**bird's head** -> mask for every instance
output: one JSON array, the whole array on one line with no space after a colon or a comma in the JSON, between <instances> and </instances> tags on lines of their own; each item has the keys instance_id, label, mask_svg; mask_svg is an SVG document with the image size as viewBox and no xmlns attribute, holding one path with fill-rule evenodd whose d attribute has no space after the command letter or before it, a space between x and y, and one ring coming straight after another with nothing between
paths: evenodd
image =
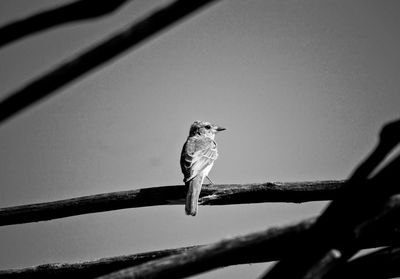
<instances>
[{"instance_id":1,"label":"bird's head","mask_svg":"<svg viewBox=\"0 0 400 279\"><path fill-rule=\"evenodd\" d=\"M226 130L226 129L217 125L209 123L210 122L200 121L195 121L191 126L189 134L189 136L202 135L203 135L212 139L214 139L216 133L220 131Z\"/></svg>"}]
</instances>

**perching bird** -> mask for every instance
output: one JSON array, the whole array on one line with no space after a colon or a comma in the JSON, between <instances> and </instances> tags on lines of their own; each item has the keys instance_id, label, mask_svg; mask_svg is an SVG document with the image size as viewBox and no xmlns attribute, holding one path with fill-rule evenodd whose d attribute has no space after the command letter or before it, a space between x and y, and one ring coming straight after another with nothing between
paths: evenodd
<instances>
[{"instance_id":1,"label":"perching bird","mask_svg":"<svg viewBox=\"0 0 400 279\"><path fill-rule=\"evenodd\" d=\"M214 139L217 132L225 130L225 128L202 121L196 121L191 125L189 135L182 149L180 161L181 168L184 175L184 180L185 184L188 189L186 200L185 211L187 215L195 216L198 208L198 200L204 179L206 177L211 181L208 177L208 174L218 156L217 148L217 144Z\"/></svg>"}]
</instances>

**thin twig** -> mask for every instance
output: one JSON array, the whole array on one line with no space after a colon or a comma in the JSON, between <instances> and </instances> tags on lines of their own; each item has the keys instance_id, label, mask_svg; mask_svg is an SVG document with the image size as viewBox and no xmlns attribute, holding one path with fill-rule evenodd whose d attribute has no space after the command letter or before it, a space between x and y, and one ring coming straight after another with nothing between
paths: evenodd
<instances>
[{"instance_id":1,"label":"thin twig","mask_svg":"<svg viewBox=\"0 0 400 279\"><path fill-rule=\"evenodd\" d=\"M12 22L4 26L0 27L0 47L27 36L39 32L55 27L59 25L71 22L89 19L91 19L109 14L117 9L128 0L98 1L95 3L91 0L79 0L63 6L41 12Z\"/></svg>"},{"instance_id":2,"label":"thin twig","mask_svg":"<svg viewBox=\"0 0 400 279\"><path fill-rule=\"evenodd\" d=\"M53 92L86 73L101 65L131 48L138 45L147 39L198 10L208 4L216 0L178 0L168 5L159 9L154 12L147 17L132 25L124 30L101 43L68 60L46 74L29 83L19 90L10 94L0 102L0 123L33 104L46 97L50 96Z\"/></svg>"}]
</instances>

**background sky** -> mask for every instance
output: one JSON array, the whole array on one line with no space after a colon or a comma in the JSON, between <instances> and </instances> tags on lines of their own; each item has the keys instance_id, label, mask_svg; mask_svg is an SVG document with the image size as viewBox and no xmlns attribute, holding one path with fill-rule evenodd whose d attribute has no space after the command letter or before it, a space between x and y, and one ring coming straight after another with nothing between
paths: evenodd
<instances>
[{"instance_id":1,"label":"background sky","mask_svg":"<svg viewBox=\"0 0 400 279\"><path fill-rule=\"evenodd\" d=\"M183 183L178 160L191 123L195 120L207 120L229 129L217 136L220 156L209 176L217 183L241 183L279 181L296 181L346 178L375 145L382 124L399 117L400 93L400 70L399 1L335 0L318 1L276 0L225 0L205 10L66 88L59 94L0 126L0 207L56 200L100 193ZM73 262L213 242L225 237L249 233L277 225L283 225L319 213L325 202L299 204L265 204L201 207L197 217L184 216L184 205L141 208L86 215L38 223L0 227L0 269L24 267L53 262ZM167 1L134 0L110 16L94 21L68 25L19 41L0 50L1 97L74 54L99 41ZM0 24L66 2L59 0L2 0L0 4ZM201 275L195 278L233 278L256 277L266 269L266 263L227 268Z\"/></svg>"}]
</instances>

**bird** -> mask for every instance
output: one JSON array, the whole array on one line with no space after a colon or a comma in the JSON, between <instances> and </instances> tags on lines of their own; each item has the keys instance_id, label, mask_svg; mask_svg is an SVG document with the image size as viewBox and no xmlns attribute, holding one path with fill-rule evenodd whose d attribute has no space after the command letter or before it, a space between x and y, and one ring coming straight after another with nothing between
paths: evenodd
<instances>
[{"instance_id":1,"label":"bird","mask_svg":"<svg viewBox=\"0 0 400 279\"><path fill-rule=\"evenodd\" d=\"M198 200L203 182L206 177L212 185L213 183L208 175L215 161L218 157L217 142L214 140L217 133L227 129L205 121L194 121L190 128L189 135L183 146L180 159L180 164L182 172L184 176L183 180L187 189L187 193L185 207L185 211L187 215L195 216L197 214L198 206Z\"/></svg>"}]
</instances>

